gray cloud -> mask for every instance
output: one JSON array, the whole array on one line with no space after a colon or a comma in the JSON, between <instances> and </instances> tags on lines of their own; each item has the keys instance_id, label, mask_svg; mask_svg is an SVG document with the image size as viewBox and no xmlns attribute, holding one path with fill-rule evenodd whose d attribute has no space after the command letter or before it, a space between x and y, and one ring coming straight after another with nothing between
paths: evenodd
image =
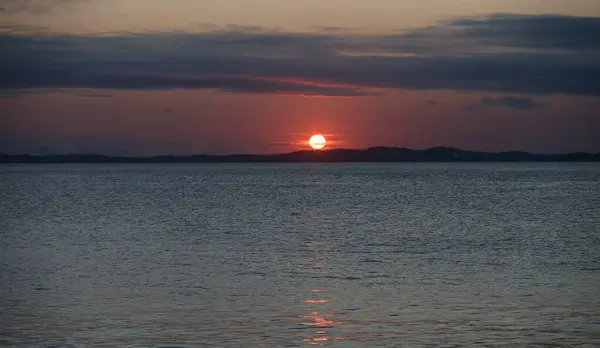
<instances>
[{"instance_id":1,"label":"gray cloud","mask_svg":"<svg viewBox=\"0 0 600 348\"><path fill-rule=\"evenodd\" d=\"M78 2L87 1L85 0L0 0L0 13L8 13L8 14L20 12L34 13L44 13L49 12L59 7L66 5L74 4Z\"/></svg>"},{"instance_id":2,"label":"gray cloud","mask_svg":"<svg viewBox=\"0 0 600 348\"><path fill-rule=\"evenodd\" d=\"M539 94L559 93L577 95L600 95L600 18L549 16L494 15L480 18L465 18L441 23L437 26L381 36L351 34L338 29L312 33L291 33L255 28L232 26L222 30L199 33L141 33L68 36L44 34L17 34L7 29L0 36L0 50L8 53L0 56L0 89L60 88L140 89L209 88L233 92L349 97L378 95L371 88L439 89L474 90L514 93Z\"/></svg>"},{"instance_id":3,"label":"gray cloud","mask_svg":"<svg viewBox=\"0 0 600 348\"><path fill-rule=\"evenodd\" d=\"M0 89L0 98L17 98L29 95L54 94L65 94L74 95L78 97L87 98L108 98L112 97L112 94L107 93L102 90L95 90L87 88L83 89L44 88L34 88L32 89Z\"/></svg>"},{"instance_id":4,"label":"gray cloud","mask_svg":"<svg viewBox=\"0 0 600 348\"><path fill-rule=\"evenodd\" d=\"M479 102L470 106L470 108L504 107L525 110L529 110L543 107L547 105L546 103L535 100L531 98L512 96L491 97L485 96L480 99Z\"/></svg>"},{"instance_id":5,"label":"gray cloud","mask_svg":"<svg viewBox=\"0 0 600 348\"><path fill-rule=\"evenodd\" d=\"M293 146L296 144L289 142L271 142L267 143L268 146L279 147L284 147Z\"/></svg>"},{"instance_id":6,"label":"gray cloud","mask_svg":"<svg viewBox=\"0 0 600 348\"><path fill-rule=\"evenodd\" d=\"M424 104L428 106L435 106L440 105L438 104L440 103L435 100L429 99L431 100L427 100Z\"/></svg>"},{"instance_id":7,"label":"gray cloud","mask_svg":"<svg viewBox=\"0 0 600 348\"><path fill-rule=\"evenodd\" d=\"M499 14L485 18L475 19L463 19L452 21L451 26L458 31L458 35L463 38L469 38L476 42L483 40L494 45L505 47L531 48L559 50L581 50L600 49L600 42L597 38L600 34L600 18L588 17L575 17L556 15L521 15Z\"/></svg>"},{"instance_id":8,"label":"gray cloud","mask_svg":"<svg viewBox=\"0 0 600 348\"><path fill-rule=\"evenodd\" d=\"M76 94L77 97L86 98L109 98L113 96L110 94L105 93L101 93L85 92L87 93L82 93Z\"/></svg>"}]
</instances>

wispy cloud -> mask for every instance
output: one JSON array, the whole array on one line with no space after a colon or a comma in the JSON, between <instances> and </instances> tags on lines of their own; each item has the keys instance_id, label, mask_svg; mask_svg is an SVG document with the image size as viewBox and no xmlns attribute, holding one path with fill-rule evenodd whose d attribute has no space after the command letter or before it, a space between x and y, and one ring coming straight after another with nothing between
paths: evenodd
<instances>
[{"instance_id":1,"label":"wispy cloud","mask_svg":"<svg viewBox=\"0 0 600 348\"><path fill-rule=\"evenodd\" d=\"M495 97L484 96L476 103L469 106L469 108L473 109L493 107L502 107L525 110L530 110L545 107L547 103L536 100L532 98L513 96L504 96L493 98Z\"/></svg>"},{"instance_id":2,"label":"wispy cloud","mask_svg":"<svg viewBox=\"0 0 600 348\"><path fill-rule=\"evenodd\" d=\"M0 13L14 13L18 12L37 13L45 13L62 6L79 2L86 0L0 0Z\"/></svg>"},{"instance_id":3,"label":"wispy cloud","mask_svg":"<svg viewBox=\"0 0 600 348\"><path fill-rule=\"evenodd\" d=\"M292 142L270 142L266 145L276 147L284 147L295 146L296 144Z\"/></svg>"},{"instance_id":4,"label":"wispy cloud","mask_svg":"<svg viewBox=\"0 0 600 348\"><path fill-rule=\"evenodd\" d=\"M292 33L256 28L232 26L221 30L198 33L135 33L73 36L44 34L18 34L6 28L0 38L0 46L4 54L0 56L0 89L58 88L137 89L207 88L233 92L312 96L349 97L374 96L379 88L475 90L514 93L537 94L559 93L577 95L600 95L600 18L557 16L492 15L487 17L465 18L442 22L437 26L383 35L362 35L337 29L311 33Z\"/></svg>"},{"instance_id":5,"label":"wispy cloud","mask_svg":"<svg viewBox=\"0 0 600 348\"><path fill-rule=\"evenodd\" d=\"M87 92L85 93L80 93L76 94L77 97L86 98L109 98L113 96L111 94L103 93L99 93Z\"/></svg>"},{"instance_id":6,"label":"wispy cloud","mask_svg":"<svg viewBox=\"0 0 600 348\"><path fill-rule=\"evenodd\" d=\"M91 89L87 88L77 89L51 88L42 88L20 89L4 89L0 88L0 98L17 98L29 95L56 94L63 94L74 95L78 97L85 98L109 98L113 96L113 95L105 92L105 89Z\"/></svg>"}]
</instances>

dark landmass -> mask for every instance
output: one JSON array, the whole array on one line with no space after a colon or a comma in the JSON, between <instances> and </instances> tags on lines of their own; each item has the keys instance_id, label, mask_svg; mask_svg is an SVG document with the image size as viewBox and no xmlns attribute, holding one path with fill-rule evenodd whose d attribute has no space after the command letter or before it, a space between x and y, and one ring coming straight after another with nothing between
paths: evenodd
<instances>
[{"instance_id":1,"label":"dark landmass","mask_svg":"<svg viewBox=\"0 0 600 348\"><path fill-rule=\"evenodd\" d=\"M366 149L307 150L281 154L266 155L252 154L215 155L169 156L139 157L115 157L96 154L75 154L42 156L22 154L16 155L0 154L0 163L289 163L306 162L329 163L356 162L585 162L600 161L600 153L538 154L517 151L499 152L495 153L468 151L447 147L436 147L423 150L415 150L391 147L374 147Z\"/></svg>"}]
</instances>

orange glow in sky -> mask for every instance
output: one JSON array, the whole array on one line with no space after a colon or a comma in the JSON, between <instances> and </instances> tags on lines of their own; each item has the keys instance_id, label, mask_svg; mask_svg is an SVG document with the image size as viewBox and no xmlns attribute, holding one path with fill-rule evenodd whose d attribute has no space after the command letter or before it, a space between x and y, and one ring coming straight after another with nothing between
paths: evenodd
<instances>
[{"instance_id":1,"label":"orange glow in sky","mask_svg":"<svg viewBox=\"0 0 600 348\"><path fill-rule=\"evenodd\" d=\"M588 82L600 73L593 34L600 29L598 0L357 0L252 1L252 12L234 0L72 0L0 1L0 45L4 59L0 71L0 153L58 154L95 153L117 156L187 155L200 154L272 154L314 149L355 149L384 146L418 149L441 146L480 151L517 150L540 153L599 152L599 86ZM508 79L503 72L515 70L518 80ZM583 26L591 30L561 30ZM561 48L560 56L548 47Z\"/></svg>"}]
</instances>

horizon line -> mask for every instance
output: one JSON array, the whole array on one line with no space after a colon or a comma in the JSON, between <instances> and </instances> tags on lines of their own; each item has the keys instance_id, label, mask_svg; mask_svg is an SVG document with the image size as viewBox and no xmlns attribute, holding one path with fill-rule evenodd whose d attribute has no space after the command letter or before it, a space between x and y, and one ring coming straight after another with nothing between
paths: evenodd
<instances>
[{"instance_id":1,"label":"horizon line","mask_svg":"<svg viewBox=\"0 0 600 348\"><path fill-rule=\"evenodd\" d=\"M349 152L356 151L366 151L380 149L403 150L419 152L434 150L452 150L465 153L482 154L524 154L538 156L555 156L578 155L600 155L600 152L586 152L582 151L555 153L544 153L532 152L521 150L497 150L493 151L475 150L467 150L450 146L435 146L421 149L393 146L371 146L363 148L340 148L318 149L307 149L276 153L236 153L218 154L212 153L178 154L134 155L112 155L96 152L79 152L57 153L53 154L17 153L0 152L0 156L9 156L14 157L19 156L42 157L88 156L96 156L112 158L129 159L148 159L166 157L174 157L185 158L202 156L209 157L253 156L259 156L264 157L288 155L303 153L324 153L336 151L345 151Z\"/></svg>"}]
</instances>

